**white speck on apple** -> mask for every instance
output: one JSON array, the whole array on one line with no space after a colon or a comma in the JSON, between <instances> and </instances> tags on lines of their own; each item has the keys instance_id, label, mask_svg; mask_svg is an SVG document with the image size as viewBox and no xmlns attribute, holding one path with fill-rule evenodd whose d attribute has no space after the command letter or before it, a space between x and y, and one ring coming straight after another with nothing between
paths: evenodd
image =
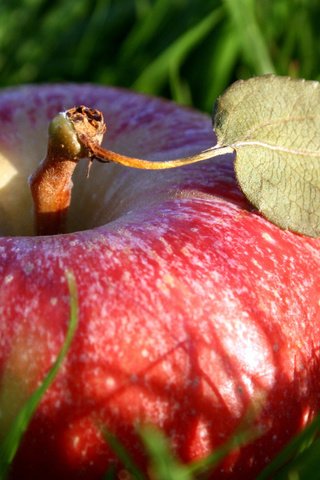
<instances>
[{"instance_id":1,"label":"white speck on apple","mask_svg":"<svg viewBox=\"0 0 320 480\"><path fill-rule=\"evenodd\" d=\"M268 242L272 244L275 244L276 242L276 240L267 232L263 232L262 235L263 238Z\"/></svg>"},{"instance_id":2,"label":"white speck on apple","mask_svg":"<svg viewBox=\"0 0 320 480\"><path fill-rule=\"evenodd\" d=\"M75 449L77 448L80 442L80 437L77 435L73 437L73 442L72 440L73 448Z\"/></svg>"},{"instance_id":3,"label":"white speck on apple","mask_svg":"<svg viewBox=\"0 0 320 480\"><path fill-rule=\"evenodd\" d=\"M4 283L7 284L11 283L13 281L14 277L12 274L8 274L10 275L6 275L4 279Z\"/></svg>"}]
</instances>

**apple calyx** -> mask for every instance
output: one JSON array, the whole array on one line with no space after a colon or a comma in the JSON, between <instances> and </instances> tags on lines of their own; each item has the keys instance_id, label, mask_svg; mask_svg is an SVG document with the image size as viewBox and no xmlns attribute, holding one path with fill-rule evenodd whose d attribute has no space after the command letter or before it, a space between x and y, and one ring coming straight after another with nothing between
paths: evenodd
<instances>
[{"instance_id":1,"label":"apple calyx","mask_svg":"<svg viewBox=\"0 0 320 480\"><path fill-rule=\"evenodd\" d=\"M35 230L37 235L53 235L65 232L67 213L71 202L72 182L72 175L79 160L83 158L89 158L88 176L93 159L105 163L113 162L125 166L139 169L156 170L174 168L198 162L228 153L233 153L233 148L217 145L193 155L172 160L162 161L150 161L126 156L101 147L103 136L107 128L102 114L99 110L86 107L82 105L58 114L51 122L49 126L49 137L47 155L29 181L34 205L35 219Z\"/></svg>"}]
</instances>

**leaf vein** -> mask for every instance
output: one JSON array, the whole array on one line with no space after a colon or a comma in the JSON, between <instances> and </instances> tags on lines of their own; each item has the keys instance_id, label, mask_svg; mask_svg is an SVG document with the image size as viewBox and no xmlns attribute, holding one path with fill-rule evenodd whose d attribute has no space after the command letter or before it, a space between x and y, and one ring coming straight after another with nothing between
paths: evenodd
<instances>
[{"instance_id":1,"label":"leaf vein","mask_svg":"<svg viewBox=\"0 0 320 480\"><path fill-rule=\"evenodd\" d=\"M320 151L313 151L293 149L263 142L257 141L243 141L239 142L236 142L229 147L236 149L246 147L253 147L251 146L265 148L283 153L287 153L291 155L297 155L301 156L310 157L320 158Z\"/></svg>"}]
</instances>

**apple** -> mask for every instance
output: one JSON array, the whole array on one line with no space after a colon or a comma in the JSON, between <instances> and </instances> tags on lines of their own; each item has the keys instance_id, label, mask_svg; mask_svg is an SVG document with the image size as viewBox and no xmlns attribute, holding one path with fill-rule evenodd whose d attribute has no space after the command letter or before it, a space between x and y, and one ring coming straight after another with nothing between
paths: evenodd
<instances>
[{"instance_id":1,"label":"apple","mask_svg":"<svg viewBox=\"0 0 320 480\"><path fill-rule=\"evenodd\" d=\"M190 155L213 145L214 138L209 117L166 101L122 90L91 85L47 85L5 89L0 94L1 221L0 258L0 343L1 392L0 397L0 432L4 435L12 418L49 369L61 348L69 319L69 297L65 272L70 269L75 275L79 296L79 325L69 353L56 380L43 399L27 431L13 464L10 479L100 479L111 464L120 472L123 468L101 434L100 424L115 434L142 468L147 468L147 461L136 429L137 425L150 422L163 430L179 458L185 463L205 457L230 438L238 427L247 422L250 411L261 434L252 443L233 452L211 475L212 479L253 478L291 438L305 426L319 409L320 275L320 241L279 229L252 209L240 191L235 180L232 154L172 170L144 171L94 162L87 179L87 161L81 160L73 177L74 189L65 235L33 236L33 207L27 180L46 153L48 122L61 110L83 104L102 110L109 128L103 145L117 152L152 160L164 160Z\"/></svg>"}]
</instances>

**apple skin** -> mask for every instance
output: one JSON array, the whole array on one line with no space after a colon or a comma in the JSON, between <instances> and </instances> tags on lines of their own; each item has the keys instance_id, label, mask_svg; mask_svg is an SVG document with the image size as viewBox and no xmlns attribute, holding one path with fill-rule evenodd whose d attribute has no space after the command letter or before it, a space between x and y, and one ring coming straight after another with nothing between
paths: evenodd
<instances>
[{"instance_id":1,"label":"apple skin","mask_svg":"<svg viewBox=\"0 0 320 480\"><path fill-rule=\"evenodd\" d=\"M147 463L135 429L136 424L150 422L164 430L181 461L188 462L207 455L229 438L255 409L255 423L261 430L261 436L251 444L233 452L211 475L212 479L253 479L290 438L304 427L319 409L320 275L319 241L281 230L263 218L248 205L235 181L231 156L168 171L146 172L113 165L94 164L89 179L85 179L86 161L77 168L68 234L45 237L32 237L32 208L27 179L46 152L48 122L57 112L81 103L102 110L110 129L103 145L116 151L143 158L162 160L179 157L205 149L214 143L210 119L204 115L168 102L117 89L85 85L49 85L3 90L0 96L0 152L3 183L0 198L3 221L0 242L0 369L2 377L0 399L2 430L51 366L62 345L69 318L69 298L65 272L70 269L76 277L79 299L79 326L70 351L54 384L46 394L29 427L14 462L10 479L99 479L110 465L123 469L102 437L98 424L103 424L121 440L138 464L145 468Z\"/></svg>"}]
</instances>

